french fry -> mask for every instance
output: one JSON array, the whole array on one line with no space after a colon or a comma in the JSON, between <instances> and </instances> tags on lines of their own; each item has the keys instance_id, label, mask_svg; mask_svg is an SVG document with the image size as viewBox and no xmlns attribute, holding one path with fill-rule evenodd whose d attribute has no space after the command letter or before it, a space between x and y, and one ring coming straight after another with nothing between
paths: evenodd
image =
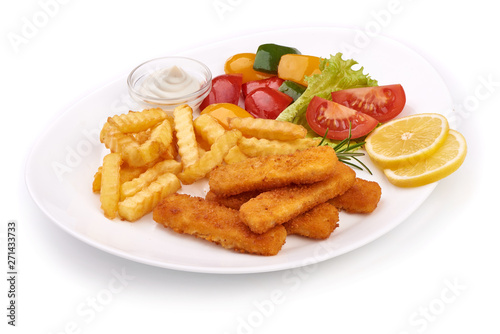
<instances>
[{"instance_id":1,"label":"french fry","mask_svg":"<svg viewBox=\"0 0 500 334\"><path fill-rule=\"evenodd\" d=\"M122 154L123 159L131 166L134 167L141 167L152 161L146 161L143 155L141 152L139 144L135 142L133 142L126 146L123 151Z\"/></svg>"},{"instance_id":2,"label":"french fry","mask_svg":"<svg viewBox=\"0 0 500 334\"><path fill-rule=\"evenodd\" d=\"M109 122L105 122L100 132L100 142L104 144L105 144L106 147L108 147L108 144L106 144L106 138L109 134L111 130L115 129L117 131L116 127L112 126Z\"/></svg>"},{"instance_id":3,"label":"french fry","mask_svg":"<svg viewBox=\"0 0 500 334\"><path fill-rule=\"evenodd\" d=\"M139 146L138 150L141 158L144 164L146 164L154 161L158 159L160 155L161 150L160 148L160 144L156 141L151 140L147 140L146 142Z\"/></svg>"},{"instance_id":4,"label":"french fry","mask_svg":"<svg viewBox=\"0 0 500 334\"><path fill-rule=\"evenodd\" d=\"M182 105L175 108L173 113L174 115L174 125L176 133L178 152L181 158L184 168L186 168L194 163L199 159L198 146L194 131L192 109L187 105Z\"/></svg>"},{"instance_id":5,"label":"french fry","mask_svg":"<svg viewBox=\"0 0 500 334\"><path fill-rule=\"evenodd\" d=\"M161 121L165 120L167 116L166 112L159 108L151 108L153 109L148 109L138 112L130 111L129 113L118 115L108 118L108 122L113 125L117 128L123 133L138 132L144 131L150 128L154 125Z\"/></svg>"},{"instance_id":6,"label":"french fry","mask_svg":"<svg viewBox=\"0 0 500 334\"><path fill-rule=\"evenodd\" d=\"M131 135L126 134L121 132L118 128L106 121L101 131L100 136L101 142L105 144L106 148L110 149L111 152L116 153L121 153L123 160L127 162L131 166L137 167L145 165L146 163L139 150L140 146Z\"/></svg>"},{"instance_id":7,"label":"french fry","mask_svg":"<svg viewBox=\"0 0 500 334\"><path fill-rule=\"evenodd\" d=\"M133 222L137 220L153 210L154 207L165 197L176 192L181 186L179 179L173 173L166 173L161 175L146 187L134 195L118 203L118 213L120 217L128 221Z\"/></svg>"},{"instance_id":8,"label":"french fry","mask_svg":"<svg viewBox=\"0 0 500 334\"><path fill-rule=\"evenodd\" d=\"M174 160L165 160L157 163L152 167L148 169L137 177L129 181L122 184L121 189L121 200L134 195L147 186L161 175L167 173L178 174L182 169L182 164Z\"/></svg>"},{"instance_id":9,"label":"french fry","mask_svg":"<svg viewBox=\"0 0 500 334\"><path fill-rule=\"evenodd\" d=\"M120 185L135 178L147 170L146 166L142 167L129 167L126 163L122 163L120 167ZM94 178L92 186L94 193L100 193L101 188L102 170L102 166L100 166L97 171L94 175Z\"/></svg>"},{"instance_id":10,"label":"french fry","mask_svg":"<svg viewBox=\"0 0 500 334\"><path fill-rule=\"evenodd\" d=\"M235 146L242 135L238 130L231 130L219 137L211 147L210 151L208 151L197 161L183 170L178 176L183 184L190 184L204 177L218 165L222 163L224 158L231 148Z\"/></svg>"},{"instance_id":11,"label":"french fry","mask_svg":"<svg viewBox=\"0 0 500 334\"><path fill-rule=\"evenodd\" d=\"M224 160L226 164L231 164L239 162L248 159L248 156L241 152L240 148L237 146L235 146L230 149L228 153L225 157Z\"/></svg>"},{"instance_id":12,"label":"french fry","mask_svg":"<svg viewBox=\"0 0 500 334\"><path fill-rule=\"evenodd\" d=\"M150 131L150 135L148 139L140 145L138 149L144 163L148 163L158 159L163 151L167 150L172 142L173 136L173 130L169 120L166 119L156 126Z\"/></svg>"},{"instance_id":13,"label":"french fry","mask_svg":"<svg viewBox=\"0 0 500 334\"><path fill-rule=\"evenodd\" d=\"M237 117L229 119L229 129L236 129L242 132L243 136L250 137L255 137L261 139L278 140L282 140L284 141L305 138L307 131L303 126L287 122L268 119L244 117L242 118Z\"/></svg>"},{"instance_id":14,"label":"french fry","mask_svg":"<svg viewBox=\"0 0 500 334\"><path fill-rule=\"evenodd\" d=\"M199 158L200 158L208 151L203 148L199 146L198 147L198 154Z\"/></svg>"},{"instance_id":15,"label":"french fry","mask_svg":"<svg viewBox=\"0 0 500 334\"><path fill-rule=\"evenodd\" d=\"M198 135L210 145L214 143L216 139L225 133L226 131L215 118L207 114L202 114L194 120L193 124L196 134Z\"/></svg>"},{"instance_id":16,"label":"french fry","mask_svg":"<svg viewBox=\"0 0 500 334\"><path fill-rule=\"evenodd\" d=\"M177 148L174 140L173 121L173 117L167 116L166 120L161 121L153 127L145 131L138 133L133 133L129 134L141 145L134 150L139 153L133 152L135 158L132 158L135 164L143 165L151 163L156 161L160 158L167 160L175 159L177 155Z\"/></svg>"},{"instance_id":17,"label":"french fry","mask_svg":"<svg viewBox=\"0 0 500 334\"><path fill-rule=\"evenodd\" d=\"M147 129L147 130L135 133L130 133L130 134L139 145L140 143L140 145L144 143L150 138L151 134L151 129Z\"/></svg>"},{"instance_id":18,"label":"french fry","mask_svg":"<svg viewBox=\"0 0 500 334\"><path fill-rule=\"evenodd\" d=\"M94 175L94 177L92 185L92 189L94 193L100 193L101 188L102 174L102 166L100 166L97 171Z\"/></svg>"},{"instance_id":19,"label":"french fry","mask_svg":"<svg viewBox=\"0 0 500 334\"><path fill-rule=\"evenodd\" d=\"M100 199L102 208L106 217L110 219L116 218L117 214L118 204L120 197L120 166L122 162L121 155L117 153L108 153L103 159L102 171L101 188Z\"/></svg>"},{"instance_id":20,"label":"french fry","mask_svg":"<svg viewBox=\"0 0 500 334\"><path fill-rule=\"evenodd\" d=\"M170 120L166 119L153 129L151 132L150 140L153 141L158 142L162 151L167 149L171 145L173 138L174 133L173 132L173 128L170 122Z\"/></svg>"},{"instance_id":21,"label":"french fry","mask_svg":"<svg viewBox=\"0 0 500 334\"><path fill-rule=\"evenodd\" d=\"M178 154L177 146L176 144L176 140L175 135L171 143L166 149L166 150L161 152L160 157L161 159L168 160L172 160L176 158Z\"/></svg>"},{"instance_id":22,"label":"french fry","mask_svg":"<svg viewBox=\"0 0 500 334\"><path fill-rule=\"evenodd\" d=\"M201 141L205 142L209 145L211 145L215 142L217 138L223 135L226 131L222 125L214 118L208 114L204 114L197 117L194 121L194 128L196 133L201 139ZM233 146L230 150L224 159L224 161L228 164L244 160L248 157L243 154L237 146Z\"/></svg>"},{"instance_id":23,"label":"french fry","mask_svg":"<svg viewBox=\"0 0 500 334\"><path fill-rule=\"evenodd\" d=\"M122 184L135 178L142 174L142 173L146 171L148 166L132 167L125 163L122 163L120 170L120 183Z\"/></svg>"},{"instance_id":24,"label":"french fry","mask_svg":"<svg viewBox=\"0 0 500 334\"><path fill-rule=\"evenodd\" d=\"M311 147L317 146L320 142L317 140L308 138L298 139L287 141L283 141L263 139L259 139L254 137L250 138L242 137L238 143L238 146L242 153L250 157L255 157L282 154L291 154L297 151L301 151Z\"/></svg>"},{"instance_id":25,"label":"french fry","mask_svg":"<svg viewBox=\"0 0 500 334\"><path fill-rule=\"evenodd\" d=\"M135 142L134 138L121 132L117 127L108 122L106 122L103 127L100 133L100 141L109 149L113 152L117 153L123 151L125 147L131 143Z\"/></svg>"}]
</instances>

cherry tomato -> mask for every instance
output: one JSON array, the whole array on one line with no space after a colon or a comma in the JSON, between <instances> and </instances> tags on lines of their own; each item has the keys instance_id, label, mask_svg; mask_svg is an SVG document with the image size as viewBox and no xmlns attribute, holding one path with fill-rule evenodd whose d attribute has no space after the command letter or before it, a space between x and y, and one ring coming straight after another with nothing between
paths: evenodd
<instances>
[{"instance_id":1,"label":"cherry tomato","mask_svg":"<svg viewBox=\"0 0 500 334\"><path fill-rule=\"evenodd\" d=\"M356 88L332 92L332 100L343 105L369 115L381 122L385 122L397 116L404 108L406 101L405 93L402 86L399 84L371 87Z\"/></svg>"},{"instance_id":2,"label":"cherry tomato","mask_svg":"<svg viewBox=\"0 0 500 334\"><path fill-rule=\"evenodd\" d=\"M228 103L216 103L209 106L202 110L201 114L208 114L215 118L226 130L229 129L228 119L236 117L249 117L253 118L254 117L245 110L237 105Z\"/></svg>"},{"instance_id":3,"label":"cherry tomato","mask_svg":"<svg viewBox=\"0 0 500 334\"><path fill-rule=\"evenodd\" d=\"M254 90L258 88L267 87L277 90L279 89L284 80L275 76L266 79L256 80L247 82L242 85L242 92L244 97L245 97Z\"/></svg>"},{"instance_id":4,"label":"cherry tomato","mask_svg":"<svg viewBox=\"0 0 500 334\"><path fill-rule=\"evenodd\" d=\"M241 74L226 74L215 77L212 81L212 88L209 94L202 102L200 106L200 110L202 110L206 107L211 104L218 103L231 103L237 105L241 94L242 78Z\"/></svg>"},{"instance_id":5,"label":"cherry tomato","mask_svg":"<svg viewBox=\"0 0 500 334\"><path fill-rule=\"evenodd\" d=\"M245 109L252 115L257 118L276 119L279 114L289 105L293 102L293 98L281 92L268 87L262 87L264 88L259 88L251 92L245 99Z\"/></svg>"},{"instance_id":6,"label":"cherry tomato","mask_svg":"<svg viewBox=\"0 0 500 334\"><path fill-rule=\"evenodd\" d=\"M232 74L241 73L243 76L243 83L250 81L258 80L268 78L274 75L253 70L253 67L256 55L255 53L238 53L227 59L224 65L224 72L227 74Z\"/></svg>"},{"instance_id":7,"label":"cherry tomato","mask_svg":"<svg viewBox=\"0 0 500 334\"><path fill-rule=\"evenodd\" d=\"M321 136L324 136L328 128L327 137L334 140L342 140L348 137L349 131L349 121L351 124L351 138L355 139L366 135L372 131L379 123L376 119L368 115L342 105L338 103L315 96L309 104L306 113L306 118L311 129Z\"/></svg>"}]
</instances>

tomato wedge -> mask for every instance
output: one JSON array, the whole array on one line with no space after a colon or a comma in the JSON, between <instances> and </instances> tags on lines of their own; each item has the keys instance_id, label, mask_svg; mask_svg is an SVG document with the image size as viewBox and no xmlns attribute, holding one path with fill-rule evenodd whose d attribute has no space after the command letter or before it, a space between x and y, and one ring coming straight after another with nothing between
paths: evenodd
<instances>
[{"instance_id":1,"label":"tomato wedge","mask_svg":"<svg viewBox=\"0 0 500 334\"><path fill-rule=\"evenodd\" d=\"M209 105L216 103L227 103L238 104L241 93L242 81L242 74L225 74L215 77L212 81L212 88L209 94L202 102L200 106L200 110L202 110Z\"/></svg>"},{"instance_id":2,"label":"tomato wedge","mask_svg":"<svg viewBox=\"0 0 500 334\"><path fill-rule=\"evenodd\" d=\"M279 114L289 105L293 102L293 98L284 93L268 87L262 87L251 92L245 99L245 109L253 116L257 118L276 119Z\"/></svg>"},{"instance_id":3,"label":"tomato wedge","mask_svg":"<svg viewBox=\"0 0 500 334\"><path fill-rule=\"evenodd\" d=\"M348 137L349 133L349 123L351 123L351 138L353 139L365 136L373 130L379 123L376 119L368 115L347 107L338 103L315 96L309 104L306 113L306 118L311 129L321 136L324 136L328 128L327 138L335 140L342 140Z\"/></svg>"},{"instance_id":4,"label":"tomato wedge","mask_svg":"<svg viewBox=\"0 0 500 334\"><path fill-rule=\"evenodd\" d=\"M391 85L357 88L336 91L331 93L332 99L333 101L371 116L381 122L385 122L395 117L400 114L404 107L406 102L406 97L403 87L399 84Z\"/></svg>"},{"instance_id":5,"label":"tomato wedge","mask_svg":"<svg viewBox=\"0 0 500 334\"><path fill-rule=\"evenodd\" d=\"M284 80L276 76L265 79L257 80L247 82L242 85L242 91L243 97L245 97L253 91L258 88L268 87L277 90L279 89Z\"/></svg>"}]
</instances>

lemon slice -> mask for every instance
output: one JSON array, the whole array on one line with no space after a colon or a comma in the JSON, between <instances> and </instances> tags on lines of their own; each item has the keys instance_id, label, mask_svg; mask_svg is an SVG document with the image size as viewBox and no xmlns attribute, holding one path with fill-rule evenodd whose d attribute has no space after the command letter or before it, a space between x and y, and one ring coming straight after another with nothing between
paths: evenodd
<instances>
[{"instance_id":1,"label":"lemon slice","mask_svg":"<svg viewBox=\"0 0 500 334\"><path fill-rule=\"evenodd\" d=\"M383 171L390 182L397 186L404 187L412 187L425 185L439 180L451 174L459 168L465 159L467 151L467 147L465 139L462 134L454 130L450 129L447 138L441 147L432 155L408 166L403 167L392 170L387 168Z\"/></svg>"},{"instance_id":2,"label":"lemon slice","mask_svg":"<svg viewBox=\"0 0 500 334\"><path fill-rule=\"evenodd\" d=\"M370 158L382 168L389 168L393 169L425 158L433 154L444 142L447 136L449 129L448 121L443 115L431 113L413 115L392 120L377 128L366 138L365 148Z\"/></svg>"}]
</instances>

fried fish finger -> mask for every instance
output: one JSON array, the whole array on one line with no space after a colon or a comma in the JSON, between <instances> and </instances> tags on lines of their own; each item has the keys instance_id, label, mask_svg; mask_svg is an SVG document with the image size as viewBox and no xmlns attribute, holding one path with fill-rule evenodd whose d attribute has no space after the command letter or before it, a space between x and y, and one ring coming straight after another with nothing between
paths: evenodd
<instances>
[{"instance_id":1,"label":"fried fish finger","mask_svg":"<svg viewBox=\"0 0 500 334\"><path fill-rule=\"evenodd\" d=\"M381 187L377 182L364 180L365 179L356 178L354 185L343 194L332 199L329 202L338 208L350 213L370 213L374 211L380 201L381 195Z\"/></svg>"},{"instance_id":2,"label":"fried fish finger","mask_svg":"<svg viewBox=\"0 0 500 334\"><path fill-rule=\"evenodd\" d=\"M343 193L353 185L355 180L355 173L351 168L340 162L338 162L334 175L326 180L306 185L295 185L271 190L263 193L245 203L241 206L239 211L241 220L255 233L263 233L277 225L282 224L311 209L315 206Z\"/></svg>"},{"instance_id":3,"label":"fried fish finger","mask_svg":"<svg viewBox=\"0 0 500 334\"><path fill-rule=\"evenodd\" d=\"M278 226L262 234L253 233L240 219L237 211L199 197L194 197L183 194L173 194L168 196L162 201L156 207L153 211L153 219L158 223L179 233L189 234L218 244L225 248L234 250L238 252L269 256L276 255L285 243L287 232L283 226Z\"/></svg>"},{"instance_id":4,"label":"fried fish finger","mask_svg":"<svg viewBox=\"0 0 500 334\"><path fill-rule=\"evenodd\" d=\"M295 234L314 239L327 239L338 226L339 217L339 213L336 207L327 202L318 205L306 212L283 224L286 230L289 235Z\"/></svg>"},{"instance_id":5,"label":"fried fish finger","mask_svg":"<svg viewBox=\"0 0 500 334\"><path fill-rule=\"evenodd\" d=\"M335 172L336 164L338 160L334 150L328 147L316 147L286 155L275 155L262 157L252 158L236 163L228 165L222 165L213 170L210 174L209 181L210 189L218 195L223 196L235 195L244 192L258 190L267 190L286 186L292 184L308 184L324 180L332 176Z\"/></svg>"},{"instance_id":6,"label":"fried fish finger","mask_svg":"<svg viewBox=\"0 0 500 334\"><path fill-rule=\"evenodd\" d=\"M236 195L228 196L220 196L216 195L213 191L209 191L204 198L209 201L216 202L224 206L237 210L239 210L242 204L255 197L261 193L260 191L252 191L241 193Z\"/></svg>"}]
</instances>

